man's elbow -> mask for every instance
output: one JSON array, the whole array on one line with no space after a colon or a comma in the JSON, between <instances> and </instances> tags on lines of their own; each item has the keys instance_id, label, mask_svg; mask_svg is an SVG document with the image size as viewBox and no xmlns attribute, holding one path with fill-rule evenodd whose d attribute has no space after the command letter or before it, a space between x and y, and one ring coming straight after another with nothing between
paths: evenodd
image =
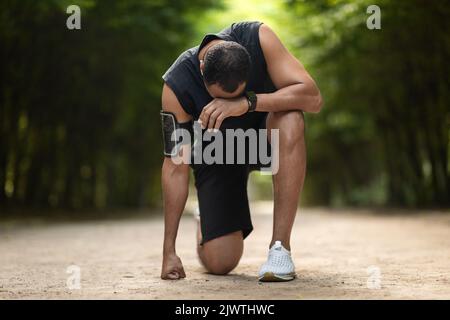
<instances>
[{"instance_id":1,"label":"man's elbow","mask_svg":"<svg viewBox=\"0 0 450 320\"><path fill-rule=\"evenodd\" d=\"M319 90L312 98L311 100L310 111L312 113L319 113L321 110L324 102L321 94Z\"/></svg>"},{"instance_id":2,"label":"man's elbow","mask_svg":"<svg viewBox=\"0 0 450 320\"><path fill-rule=\"evenodd\" d=\"M316 107L317 113L321 111L322 108L324 103L323 98L320 92L321 91L319 91L316 97Z\"/></svg>"}]
</instances>

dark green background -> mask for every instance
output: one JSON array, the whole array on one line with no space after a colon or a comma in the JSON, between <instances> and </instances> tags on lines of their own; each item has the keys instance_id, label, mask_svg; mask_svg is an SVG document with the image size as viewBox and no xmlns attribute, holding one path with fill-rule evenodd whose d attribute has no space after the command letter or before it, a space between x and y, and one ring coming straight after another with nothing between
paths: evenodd
<instances>
[{"instance_id":1,"label":"dark green background","mask_svg":"<svg viewBox=\"0 0 450 320\"><path fill-rule=\"evenodd\" d=\"M321 113L307 116L308 171L302 202L307 205L358 206L390 205L412 207L449 206L450 183L449 176L450 1L376 1L381 8L382 30L368 30L366 25L368 1L227 1L223 2L203 0L179 1L122 1L88 0L81 1L31 0L14 1L0 0L0 208L53 208L70 209L161 206L160 167L162 159L161 132L159 115L162 74L181 51L198 43L204 33L215 32L235 21L244 19L265 21L278 33L286 45L305 65L316 80L323 93L325 104ZM82 10L81 30L69 31L66 26L68 4L78 4ZM252 182L259 198L270 196L270 179L254 176Z\"/></svg>"}]
</instances>

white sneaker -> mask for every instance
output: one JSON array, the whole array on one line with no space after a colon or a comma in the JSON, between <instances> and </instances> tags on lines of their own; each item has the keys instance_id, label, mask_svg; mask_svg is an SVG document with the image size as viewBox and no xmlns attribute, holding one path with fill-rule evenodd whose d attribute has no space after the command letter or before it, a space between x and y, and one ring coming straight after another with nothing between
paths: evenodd
<instances>
[{"instance_id":1,"label":"white sneaker","mask_svg":"<svg viewBox=\"0 0 450 320\"><path fill-rule=\"evenodd\" d=\"M274 245L270 248L267 262L262 265L259 272L259 281L267 282L272 281L288 281L292 280L296 277L294 264L292 260L290 251L289 251L282 246L281 241L275 241Z\"/></svg>"}]
</instances>

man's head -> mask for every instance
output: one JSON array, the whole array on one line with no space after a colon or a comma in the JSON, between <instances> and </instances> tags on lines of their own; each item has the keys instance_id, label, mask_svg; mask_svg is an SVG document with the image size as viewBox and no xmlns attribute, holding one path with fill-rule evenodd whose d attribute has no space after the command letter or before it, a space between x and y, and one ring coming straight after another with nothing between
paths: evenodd
<instances>
[{"instance_id":1,"label":"man's head","mask_svg":"<svg viewBox=\"0 0 450 320\"><path fill-rule=\"evenodd\" d=\"M228 41L224 41L213 45L208 49L200 65L204 80L210 95L216 98L231 98L236 97L242 94L247 83L251 65L250 55L244 47L236 42Z\"/></svg>"}]
</instances>

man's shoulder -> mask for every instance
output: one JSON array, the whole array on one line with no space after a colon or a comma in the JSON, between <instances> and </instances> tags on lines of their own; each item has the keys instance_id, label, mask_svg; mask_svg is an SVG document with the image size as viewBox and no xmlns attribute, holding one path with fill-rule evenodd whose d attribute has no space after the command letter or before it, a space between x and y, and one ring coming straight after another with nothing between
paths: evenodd
<instances>
[{"instance_id":1,"label":"man's shoulder","mask_svg":"<svg viewBox=\"0 0 450 320\"><path fill-rule=\"evenodd\" d=\"M167 79L175 74L178 74L178 76L182 76L183 72L184 74L190 71L194 66L193 59L196 55L196 54L198 47L194 47L189 49L188 49L179 55L179 56L172 64L167 70L162 77L166 82L168 80Z\"/></svg>"},{"instance_id":2,"label":"man's shoulder","mask_svg":"<svg viewBox=\"0 0 450 320\"><path fill-rule=\"evenodd\" d=\"M231 29L234 34L238 37L242 37L246 34L253 32L257 32L259 28L263 23L259 21L242 21L240 22L236 22L231 25Z\"/></svg>"},{"instance_id":3,"label":"man's shoulder","mask_svg":"<svg viewBox=\"0 0 450 320\"><path fill-rule=\"evenodd\" d=\"M192 89L193 87L199 72L197 69L198 68L196 63L198 47L194 47L185 51L181 54L164 74L162 77L165 83L173 92L186 113L192 115L194 111L194 108L192 96Z\"/></svg>"},{"instance_id":4,"label":"man's shoulder","mask_svg":"<svg viewBox=\"0 0 450 320\"><path fill-rule=\"evenodd\" d=\"M242 29L255 28L259 28L260 25L263 24L262 22L258 21L238 21L240 22L235 22L232 24L232 28L235 29Z\"/></svg>"}]
</instances>

